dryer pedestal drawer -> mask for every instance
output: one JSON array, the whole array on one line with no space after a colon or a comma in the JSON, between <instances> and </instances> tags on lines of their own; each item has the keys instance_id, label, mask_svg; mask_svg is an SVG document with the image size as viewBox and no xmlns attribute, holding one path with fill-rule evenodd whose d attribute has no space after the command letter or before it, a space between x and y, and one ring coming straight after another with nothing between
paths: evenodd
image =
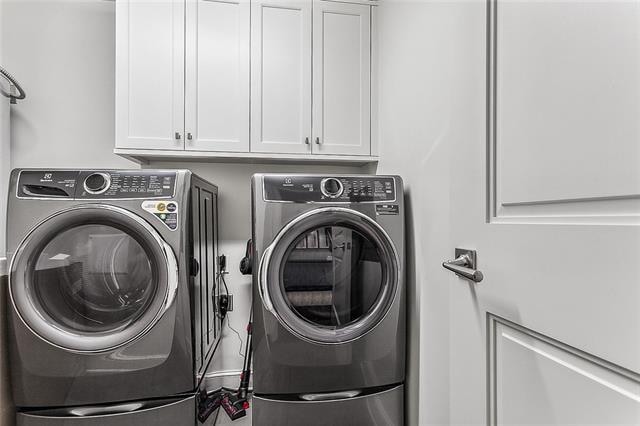
<instances>
[{"instance_id":1,"label":"dryer pedestal drawer","mask_svg":"<svg viewBox=\"0 0 640 426\"><path fill-rule=\"evenodd\" d=\"M123 403L110 406L105 406L66 408L36 411L27 413L23 412L17 414L17 426L129 426L133 425L140 426L182 426L197 425L196 414L196 400L194 395L186 398L156 401ZM215 415L209 418L215 419Z\"/></svg>"},{"instance_id":2,"label":"dryer pedestal drawer","mask_svg":"<svg viewBox=\"0 0 640 426\"><path fill-rule=\"evenodd\" d=\"M337 426L400 426L404 425L403 406L403 398L404 386L400 385L391 389L376 393L366 394L346 399L322 400L311 401L270 399L257 396L253 397L253 424L259 426L324 426L328 425Z\"/></svg>"}]
</instances>

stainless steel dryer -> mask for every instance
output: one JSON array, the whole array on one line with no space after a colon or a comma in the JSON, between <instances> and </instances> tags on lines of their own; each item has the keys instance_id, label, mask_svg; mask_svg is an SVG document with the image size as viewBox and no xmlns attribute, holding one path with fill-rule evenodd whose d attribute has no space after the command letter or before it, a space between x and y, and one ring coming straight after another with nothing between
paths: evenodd
<instances>
[{"instance_id":1,"label":"stainless steel dryer","mask_svg":"<svg viewBox=\"0 0 640 426\"><path fill-rule=\"evenodd\" d=\"M254 301L254 394L253 420L255 425L402 425L405 369L404 213L402 179L396 176L351 175L344 176L260 174L252 179L254 259L259 263L253 273Z\"/></svg>"},{"instance_id":2,"label":"stainless steel dryer","mask_svg":"<svg viewBox=\"0 0 640 426\"><path fill-rule=\"evenodd\" d=\"M217 188L185 170L14 170L11 176L8 206L8 254L11 258L9 281L11 306L9 313L9 345L13 399L18 409L18 425L182 425L195 424L196 392L199 380L211 357L220 334L220 319L216 311L217 291L214 278L217 244Z\"/></svg>"}]
</instances>

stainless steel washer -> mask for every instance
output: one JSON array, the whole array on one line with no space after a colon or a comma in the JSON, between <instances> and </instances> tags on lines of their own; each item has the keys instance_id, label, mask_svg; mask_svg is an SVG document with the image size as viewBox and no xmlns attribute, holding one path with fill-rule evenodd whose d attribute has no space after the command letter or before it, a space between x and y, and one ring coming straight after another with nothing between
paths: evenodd
<instances>
[{"instance_id":1,"label":"stainless steel washer","mask_svg":"<svg viewBox=\"0 0 640 426\"><path fill-rule=\"evenodd\" d=\"M8 254L11 259L9 274L10 307L9 314L9 345L13 398L18 410L18 425L55 424L108 425L125 424L167 424L180 413L193 409L184 424L195 424L195 393L219 338L221 325L216 310L217 290L214 278L217 255L217 188L185 170L15 170L11 175L8 209Z\"/></svg>"}]
</instances>

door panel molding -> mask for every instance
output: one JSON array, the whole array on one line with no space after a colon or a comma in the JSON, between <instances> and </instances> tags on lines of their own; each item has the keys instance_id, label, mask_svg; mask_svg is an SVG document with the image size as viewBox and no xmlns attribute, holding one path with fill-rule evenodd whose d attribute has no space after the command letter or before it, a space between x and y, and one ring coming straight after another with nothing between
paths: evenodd
<instances>
[{"instance_id":1,"label":"door panel molding","mask_svg":"<svg viewBox=\"0 0 640 426\"><path fill-rule=\"evenodd\" d=\"M640 173L632 164L636 155L640 161L640 151L635 142L640 134L640 126L628 120L617 123L615 116L640 112L640 104L633 100L633 87L640 89L640 78L623 75L617 80L610 76L611 69L620 65L616 62L630 60L633 69L633 55L607 53L606 44L630 39L640 34L624 21L618 30L596 35L568 61L558 53L563 48L544 42L542 31L559 32L561 19L576 15L570 23L573 32L581 34L592 18L589 13L577 14L580 5L543 4L515 5L497 0L487 0L487 135L486 157L487 167L487 223L534 223L640 225ZM520 15L532 20L529 26L533 28L538 15L552 18L545 29L540 29L539 39L532 39L530 50L551 59L546 64L527 72L522 70L522 59L505 33L513 26L513 7L527 7L530 13ZM616 16L630 15L640 17L640 4L621 4L601 11ZM590 49L601 56L606 55L607 63L581 67ZM614 156L619 157L620 168L605 167ZM570 107L564 116L559 117L557 103ZM531 87L537 87L546 95L555 93L556 97L537 96ZM563 31L567 39L558 42L576 44L568 31ZM522 39L532 34L534 30L518 29ZM541 111L537 114L518 114L518 107L531 111ZM597 133L609 131L611 139L598 138ZM506 103L506 93L513 93L512 88L518 91ZM597 113L600 121L588 120L589 115ZM534 57L529 57L533 68L538 66ZM581 96L592 97L586 106ZM505 61L505 54L514 60Z\"/></svg>"},{"instance_id":2,"label":"door panel molding","mask_svg":"<svg viewBox=\"0 0 640 426\"><path fill-rule=\"evenodd\" d=\"M572 420L561 416L570 415L571 403L587 404L591 396L600 401L605 400L610 404L602 404L608 413L598 413L598 407L592 407L596 412L591 412L586 408L589 416L612 414L640 419L640 374L611 363L603 359L488 312L487 317L487 425L507 424L518 420L511 417L508 411L520 409L518 405L518 394L510 384L517 382L528 401L536 400L540 415L553 415L558 417L553 418L535 419L534 423L563 423ZM575 385L567 389L576 389L575 382L580 383L581 394L577 395L564 393L561 386L566 383ZM566 407L566 413L539 406L546 403L555 408L559 406ZM524 381L517 380L527 376L526 370L534 371L530 376L538 380ZM505 371L512 366L519 366L521 371ZM612 404L621 409L610 410ZM549 397L565 398L567 401L555 399ZM544 392L535 393L536 387Z\"/></svg>"}]
</instances>

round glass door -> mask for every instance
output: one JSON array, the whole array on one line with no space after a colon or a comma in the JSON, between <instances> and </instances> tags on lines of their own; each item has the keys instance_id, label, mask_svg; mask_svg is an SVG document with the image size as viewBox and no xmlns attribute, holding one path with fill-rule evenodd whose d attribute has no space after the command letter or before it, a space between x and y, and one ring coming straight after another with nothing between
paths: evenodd
<instances>
[{"instance_id":1,"label":"round glass door","mask_svg":"<svg viewBox=\"0 0 640 426\"><path fill-rule=\"evenodd\" d=\"M122 328L136 321L148 307L157 290L155 272L157 267L153 258L136 239L122 230L110 225L90 224L70 228L53 237L35 257L32 286L34 299L55 322L72 331L83 333L103 332Z\"/></svg>"},{"instance_id":2,"label":"round glass door","mask_svg":"<svg viewBox=\"0 0 640 426\"><path fill-rule=\"evenodd\" d=\"M372 330L386 315L394 299L398 281L398 261L392 241L374 220L353 211L337 208L326 208L317 210L294 221L281 233L270 249L266 287L276 315L287 328L302 338L320 343L342 343L353 340Z\"/></svg>"},{"instance_id":3,"label":"round glass door","mask_svg":"<svg viewBox=\"0 0 640 426\"><path fill-rule=\"evenodd\" d=\"M175 289L173 283L177 279L170 269L175 266L175 258L155 230L139 217L119 208L93 206L76 208L54 216L46 221L33 231L19 249L13 263L11 277L11 296L20 316L28 327L44 340L67 349L90 352L108 350L129 342L148 330L156 322Z\"/></svg>"}]
</instances>

